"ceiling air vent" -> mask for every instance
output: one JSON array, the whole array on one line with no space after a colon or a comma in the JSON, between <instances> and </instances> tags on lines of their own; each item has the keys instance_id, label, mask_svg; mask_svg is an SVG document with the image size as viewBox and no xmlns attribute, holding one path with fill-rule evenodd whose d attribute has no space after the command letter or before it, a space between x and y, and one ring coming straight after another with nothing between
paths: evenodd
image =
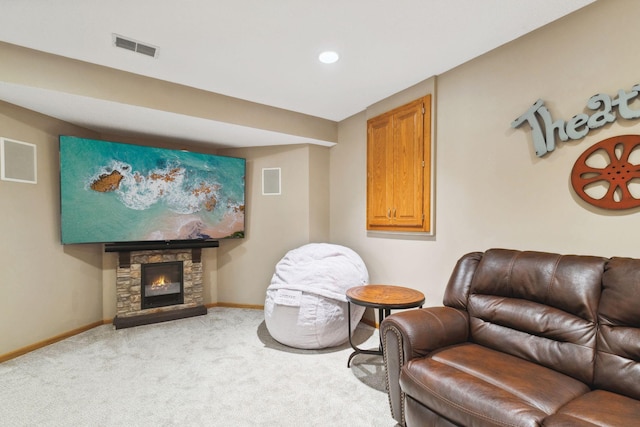
<instances>
[{"instance_id":1,"label":"ceiling air vent","mask_svg":"<svg viewBox=\"0 0 640 427\"><path fill-rule=\"evenodd\" d=\"M142 54L148 56L156 58L158 54L158 48L150 45L146 44L115 34L113 34L113 41L115 46L121 48Z\"/></svg>"}]
</instances>

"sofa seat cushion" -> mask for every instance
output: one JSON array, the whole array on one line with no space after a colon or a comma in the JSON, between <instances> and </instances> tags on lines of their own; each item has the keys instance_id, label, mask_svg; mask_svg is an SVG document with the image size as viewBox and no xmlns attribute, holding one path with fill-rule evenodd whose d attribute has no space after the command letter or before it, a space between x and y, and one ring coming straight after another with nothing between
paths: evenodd
<instances>
[{"instance_id":1,"label":"sofa seat cushion","mask_svg":"<svg viewBox=\"0 0 640 427\"><path fill-rule=\"evenodd\" d=\"M573 378L525 360L472 343L465 343L435 352L424 358L412 359L401 369L400 382L403 391L413 399L456 424L468 426L539 426L545 418L572 400L590 391L586 385Z\"/></svg>"},{"instance_id":2,"label":"sofa seat cushion","mask_svg":"<svg viewBox=\"0 0 640 427\"><path fill-rule=\"evenodd\" d=\"M621 395L601 390L596 390L580 397L570 402L559 410L556 414L551 416L544 421L543 425L551 427L591 427L595 426L608 427L626 427L630 426L630 420L635 420L640 422L640 401Z\"/></svg>"}]
</instances>

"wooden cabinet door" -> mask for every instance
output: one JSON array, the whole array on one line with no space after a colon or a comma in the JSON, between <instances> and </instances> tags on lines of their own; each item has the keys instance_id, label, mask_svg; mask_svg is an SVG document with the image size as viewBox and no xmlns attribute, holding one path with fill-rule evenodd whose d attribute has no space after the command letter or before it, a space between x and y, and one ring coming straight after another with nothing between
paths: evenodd
<instances>
[{"instance_id":1,"label":"wooden cabinet door","mask_svg":"<svg viewBox=\"0 0 640 427\"><path fill-rule=\"evenodd\" d=\"M368 172L367 181L367 216L368 226L373 225L384 226L389 224L391 217L391 207L393 203L393 127L392 116L381 116L368 122L367 168Z\"/></svg>"},{"instance_id":2,"label":"wooden cabinet door","mask_svg":"<svg viewBox=\"0 0 640 427\"><path fill-rule=\"evenodd\" d=\"M404 107L393 115L394 140L393 161L393 184L392 223L400 226L411 227L421 227L423 223L423 175L424 171L423 162L423 103L421 99Z\"/></svg>"},{"instance_id":3,"label":"wooden cabinet door","mask_svg":"<svg viewBox=\"0 0 640 427\"><path fill-rule=\"evenodd\" d=\"M383 231L415 231L426 232L430 230L430 94L422 98L369 120L367 126L367 229Z\"/></svg>"}]
</instances>

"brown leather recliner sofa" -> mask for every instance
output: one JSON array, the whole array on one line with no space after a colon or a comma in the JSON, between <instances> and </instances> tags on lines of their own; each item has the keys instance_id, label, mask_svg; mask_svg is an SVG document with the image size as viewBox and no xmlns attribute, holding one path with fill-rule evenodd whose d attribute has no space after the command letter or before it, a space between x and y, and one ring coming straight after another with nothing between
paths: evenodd
<instances>
[{"instance_id":1,"label":"brown leather recliner sofa","mask_svg":"<svg viewBox=\"0 0 640 427\"><path fill-rule=\"evenodd\" d=\"M445 291L444 306L396 312L382 321L381 328L389 396L393 416L401 425L438 427L447 426L640 426L640 259L566 255L539 252L494 249L467 254L458 261Z\"/></svg>"}]
</instances>

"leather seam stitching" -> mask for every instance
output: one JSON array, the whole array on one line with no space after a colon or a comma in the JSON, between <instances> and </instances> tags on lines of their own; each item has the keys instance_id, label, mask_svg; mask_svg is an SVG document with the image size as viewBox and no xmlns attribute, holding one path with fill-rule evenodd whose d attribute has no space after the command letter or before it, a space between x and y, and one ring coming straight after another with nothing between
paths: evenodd
<instances>
[{"instance_id":1,"label":"leather seam stitching","mask_svg":"<svg viewBox=\"0 0 640 427\"><path fill-rule=\"evenodd\" d=\"M553 270L549 283L548 282L546 293L544 299L545 305L549 299L549 295L551 292L554 280L556 277L557 270L560 263L563 257L561 255L556 261Z\"/></svg>"}]
</instances>

